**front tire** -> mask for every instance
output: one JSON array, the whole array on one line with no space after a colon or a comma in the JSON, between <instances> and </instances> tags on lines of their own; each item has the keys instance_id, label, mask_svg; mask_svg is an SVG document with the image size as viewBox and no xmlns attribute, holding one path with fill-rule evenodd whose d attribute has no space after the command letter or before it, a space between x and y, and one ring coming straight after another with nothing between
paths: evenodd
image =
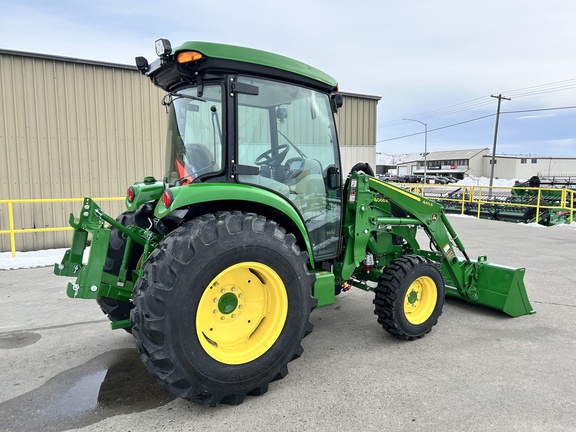
<instances>
[{"instance_id":1,"label":"front tire","mask_svg":"<svg viewBox=\"0 0 576 432\"><path fill-rule=\"evenodd\" d=\"M137 282L134 293L135 308L132 312L133 334L143 362L168 390L183 398L205 406L241 403L247 394L258 395L266 392L271 381L283 378L288 373L287 364L302 354L301 339L313 330L308 318L317 301L310 296L314 278L307 270L307 255L298 248L295 237L286 233L274 222L253 214L225 212L217 215L206 215L186 223L167 236L146 262L143 276Z\"/></svg>"},{"instance_id":2,"label":"front tire","mask_svg":"<svg viewBox=\"0 0 576 432\"><path fill-rule=\"evenodd\" d=\"M387 266L379 278L375 293L374 306L378 321L383 327L387 331L397 338L409 340L420 338L429 333L442 313L445 296L445 287L442 275L436 266L429 260L417 255L408 255L396 259Z\"/></svg>"}]
</instances>

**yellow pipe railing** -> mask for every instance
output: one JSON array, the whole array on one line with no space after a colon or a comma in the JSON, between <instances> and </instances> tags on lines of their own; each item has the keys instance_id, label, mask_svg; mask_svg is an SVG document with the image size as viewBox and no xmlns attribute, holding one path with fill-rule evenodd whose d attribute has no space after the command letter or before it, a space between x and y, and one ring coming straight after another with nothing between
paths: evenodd
<instances>
[{"instance_id":1,"label":"yellow pipe railing","mask_svg":"<svg viewBox=\"0 0 576 432\"><path fill-rule=\"evenodd\" d=\"M506 207L531 207L536 209L536 222L538 222L541 209L552 208L562 208L569 213L569 223L573 223L576 210L575 204L576 196L576 191L568 189L528 188L522 189L538 191L535 205L513 202L508 202L495 200L493 192L505 189L510 192L510 187L494 186L469 186L447 185L404 184L400 185L413 193L438 201L460 202L461 214L465 213L466 204L477 204L477 215L479 219L483 205L497 204ZM29 233L63 231L73 230L70 226L37 228L23 228L15 229L13 204L40 203L54 203L83 202L83 198L68 198L64 199L0 199L0 205L7 204L8 208L9 230L0 230L0 235L9 235L12 257L16 257L16 234ZM540 204L543 191L561 191L560 206L548 206ZM460 189L460 195L456 198L445 196L436 197L429 195L436 190L448 190L456 191ZM103 197L94 199L94 201L122 201L126 197ZM483 193L487 189L488 193Z\"/></svg>"},{"instance_id":2,"label":"yellow pipe railing","mask_svg":"<svg viewBox=\"0 0 576 432\"><path fill-rule=\"evenodd\" d=\"M563 195L562 207L567 208L571 207L569 221L570 225L573 221L574 211L574 204L575 192L571 190L567 190L567 191L564 197ZM568 198L571 205L569 207L567 202Z\"/></svg>"},{"instance_id":3,"label":"yellow pipe railing","mask_svg":"<svg viewBox=\"0 0 576 432\"><path fill-rule=\"evenodd\" d=\"M0 205L7 204L8 208L8 214L9 230L0 230L0 235L10 235L10 244L12 257L16 257L16 239L14 235L24 233L33 233L44 232L65 231L72 230L71 226L59 227L29 228L15 229L14 222L13 204L38 203L56 203L79 202L83 202L84 198L66 198L64 199L0 199ZM102 197L100 198L94 198L94 201L123 201L126 197Z\"/></svg>"}]
</instances>

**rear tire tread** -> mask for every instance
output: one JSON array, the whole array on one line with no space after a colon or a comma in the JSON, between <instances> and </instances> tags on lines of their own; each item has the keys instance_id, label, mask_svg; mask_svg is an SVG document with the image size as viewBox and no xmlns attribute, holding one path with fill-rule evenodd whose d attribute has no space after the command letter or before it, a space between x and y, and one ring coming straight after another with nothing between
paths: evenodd
<instances>
[{"instance_id":1,"label":"rear tire tread","mask_svg":"<svg viewBox=\"0 0 576 432\"><path fill-rule=\"evenodd\" d=\"M296 239L273 221L251 213L233 212L222 212L217 214L207 214L191 221L180 227L165 238L160 248L155 250L148 258L143 275L136 284L133 296L135 307L132 311L133 334L142 359L152 374L156 376L168 390L181 397L203 406L215 406L219 404L236 405L242 403L246 395L261 395L267 392L269 383L286 376L289 370L285 364L275 365L274 369L258 375L262 378L254 385L249 388L236 386L237 393L230 394L230 386L211 386L191 380L172 357L171 348L165 341L171 336L170 324L166 318L166 303L172 294L173 284L181 267L191 264L199 250L204 250L208 246L213 248L226 247L218 242L220 237L229 237L250 230L252 236L274 237L280 241L279 246L288 254L295 255L301 274L305 275L303 283L311 287L306 309L311 312L316 306L317 300L311 296L311 288L315 277L307 271L308 256L296 246ZM299 341L313 330L313 325L309 320L309 311L305 322L301 326ZM288 357L288 362L301 356L303 349L300 342L296 343ZM181 256L180 251L187 251L188 256ZM166 268L166 262L171 262L170 269Z\"/></svg>"},{"instance_id":2,"label":"rear tire tread","mask_svg":"<svg viewBox=\"0 0 576 432\"><path fill-rule=\"evenodd\" d=\"M117 276L119 273L124 253L126 242L122 234L118 229L111 227L110 237L108 249L103 271L110 274ZM130 312L133 307L132 301L123 301L113 298L100 296L96 299L103 313L107 315L111 322L115 322L130 319ZM133 212L124 212L115 219L124 226L135 225L141 227L145 227L149 224L148 217L153 210L149 204L145 204ZM129 268L135 268L143 251L143 246L134 243L131 255L129 259ZM128 280L132 281L132 275L130 272L126 275ZM126 328L125 330L130 333L132 329Z\"/></svg>"}]
</instances>

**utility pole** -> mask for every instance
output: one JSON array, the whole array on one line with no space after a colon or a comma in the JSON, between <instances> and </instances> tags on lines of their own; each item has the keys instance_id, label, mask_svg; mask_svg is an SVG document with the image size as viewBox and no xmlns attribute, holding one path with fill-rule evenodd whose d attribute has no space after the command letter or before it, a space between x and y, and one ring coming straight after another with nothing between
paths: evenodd
<instances>
[{"instance_id":1,"label":"utility pole","mask_svg":"<svg viewBox=\"0 0 576 432\"><path fill-rule=\"evenodd\" d=\"M491 170L489 186L492 188L493 184L494 173L495 163L495 159L497 139L499 120L501 104L502 99L510 101L512 99L502 96L501 94L497 95L499 96L491 95L491 97L499 99L498 100L496 119L494 137L492 153L491 164ZM490 190L490 195L493 193L491 188Z\"/></svg>"}]
</instances>

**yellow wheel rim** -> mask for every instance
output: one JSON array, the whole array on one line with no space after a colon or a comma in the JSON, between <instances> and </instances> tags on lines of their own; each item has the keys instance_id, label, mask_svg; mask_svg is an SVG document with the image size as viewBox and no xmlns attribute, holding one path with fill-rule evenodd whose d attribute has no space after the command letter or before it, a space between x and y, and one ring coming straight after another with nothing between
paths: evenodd
<instances>
[{"instance_id":1,"label":"yellow wheel rim","mask_svg":"<svg viewBox=\"0 0 576 432\"><path fill-rule=\"evenodd\" d=\"M416 325L424 323L432 314L435 308L437 301L437 288L435 282L429 277L423 276L416 279L407 290L404 302L404 312L407 319L411 324Z\"/></svg>"},{"instance_id":2,"label":"yellow wheel rim","mask_svg":"<svg viewBox=\"0 0 576 432\"><path fill-rule=\"evenodd\" d=\"M268 351L278 338L285 324L288 308L288 299L283 281L273 269L263 264L254 262L244 262L227 268L216 276L205 290L199 302L196 319L196 332L201 345L207 354L219 362L227 364L243 364L256 359Z\"/></svg>"}]
</instances>

